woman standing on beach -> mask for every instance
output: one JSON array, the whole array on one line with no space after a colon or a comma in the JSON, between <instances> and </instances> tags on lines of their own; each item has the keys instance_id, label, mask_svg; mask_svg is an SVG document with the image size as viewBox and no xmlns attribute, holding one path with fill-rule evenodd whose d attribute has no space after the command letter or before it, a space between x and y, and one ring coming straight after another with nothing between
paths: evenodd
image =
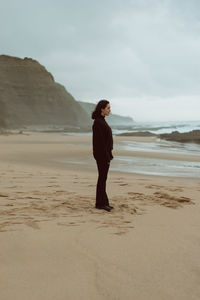
<instances>
[{"instance_id":1,"label":"woman standing on beach","mask_svg":"<svg viewBox=\"0 0 200 300\"><path fill-rule=\"evenodd\" d=\"M100 100L96 106L96 107L92 114L92 119L94 119L93 128L92 126L93 132L93 155L96 161L98 170L98 179L96 189L96 203L95 207L99 209L103 209L109 212L113 207L109 205L109 201L106 192L106 184L107 176L110 164L110 162L113 158L112 154L113 144L112 130L105 120L105 116L109 116L110 112L110 105L109 101L105 100Z\"/></svg>"}]
</instances>

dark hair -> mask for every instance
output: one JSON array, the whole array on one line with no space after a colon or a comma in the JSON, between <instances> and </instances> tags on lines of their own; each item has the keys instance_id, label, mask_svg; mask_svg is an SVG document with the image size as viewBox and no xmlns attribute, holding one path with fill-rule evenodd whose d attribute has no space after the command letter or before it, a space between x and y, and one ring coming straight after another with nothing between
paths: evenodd
<instances>
[{"instance_id":1,"label":"dark hair","mask_svg":"<svg viewBox=\"0 0 200 300\"><path fill-rule=\"evenodd\" d=\"M106 109L104 108L108 105L106 104L109 104L109 101L102 99L104 100L100 100L97 104L94 111L92 113L92 119L95 119L101 116L101 109Z\"/></svg>"}]
</instances>

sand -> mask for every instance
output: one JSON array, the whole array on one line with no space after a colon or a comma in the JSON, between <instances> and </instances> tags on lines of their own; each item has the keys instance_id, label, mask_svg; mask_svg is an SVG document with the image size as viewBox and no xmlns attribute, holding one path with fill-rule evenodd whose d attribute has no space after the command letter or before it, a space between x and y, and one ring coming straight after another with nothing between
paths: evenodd
<instances>
[{"instance_id":1,"label":"sand","mask_svg":"<svg viewBox=\"0 0 200 300\"><path fill-rule=\"evenodd\" d=\"M54 300L87 300L105 299L114 300L128 299L143 300L177 300L200 299L200 262L199 258L200 236L200 203L199 199L200 185L199 179L151 176L109 171L107 190L111 204L116 208L110 212L94 209L97 174L95 162L92 157L91 144L91 137L85 136L81 137L56 134L30 133L24 134L16 134L0 137L0 245L0 300L17 300ZM161 153L163 159L184 159L179 155ZM152 138L127 137L134 141L150 142ZM150 157L151 153L128 152L128 155ZM126 137L114 137L115 144L121 144ZM127 151L115 150L114 155L127 155ZM199 157L183 156L187 160L198 161ZM81 160L87 163L73 164Z\"/></svg>"}]
</instances>

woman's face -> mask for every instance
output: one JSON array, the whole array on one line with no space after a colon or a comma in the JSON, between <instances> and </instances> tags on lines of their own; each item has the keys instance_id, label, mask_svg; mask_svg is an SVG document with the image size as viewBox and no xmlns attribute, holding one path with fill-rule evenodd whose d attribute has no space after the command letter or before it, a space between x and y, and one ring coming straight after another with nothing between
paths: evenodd
<instances>
[{"instance_id":1,"label":"woman's face","mask_svg":"<svg viewBox=\"0 0 200 300\"><path fill-rule=\"evenodd\" d=\"M102 116L108 116L109 115L111 111L110 104L108 103L104 109L101 109L101 112Z\"/></svg>"}]
</instances>

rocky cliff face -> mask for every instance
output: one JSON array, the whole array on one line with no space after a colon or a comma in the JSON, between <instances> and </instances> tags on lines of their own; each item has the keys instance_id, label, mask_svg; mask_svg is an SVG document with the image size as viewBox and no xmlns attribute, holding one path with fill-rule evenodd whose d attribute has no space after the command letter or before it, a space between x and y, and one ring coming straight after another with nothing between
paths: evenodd
<instances>
[{"instance_id":1,"label":"rocky cliff face","mask_svg":"<svg viewBox=\"0 0 200 300\"><path fill-rule=\"evenodd\" d=\"M86 128L91 125L90 119L85 111L81 106L66 90L63 86L55 82L53 77L45 68L36 61L30 58L26 58L22 59L4 55L0 55L0 127L7 128L19 128L33 126L53 127L58 126L69 128L77 127Z\"/></svg>"}]
</instances>

